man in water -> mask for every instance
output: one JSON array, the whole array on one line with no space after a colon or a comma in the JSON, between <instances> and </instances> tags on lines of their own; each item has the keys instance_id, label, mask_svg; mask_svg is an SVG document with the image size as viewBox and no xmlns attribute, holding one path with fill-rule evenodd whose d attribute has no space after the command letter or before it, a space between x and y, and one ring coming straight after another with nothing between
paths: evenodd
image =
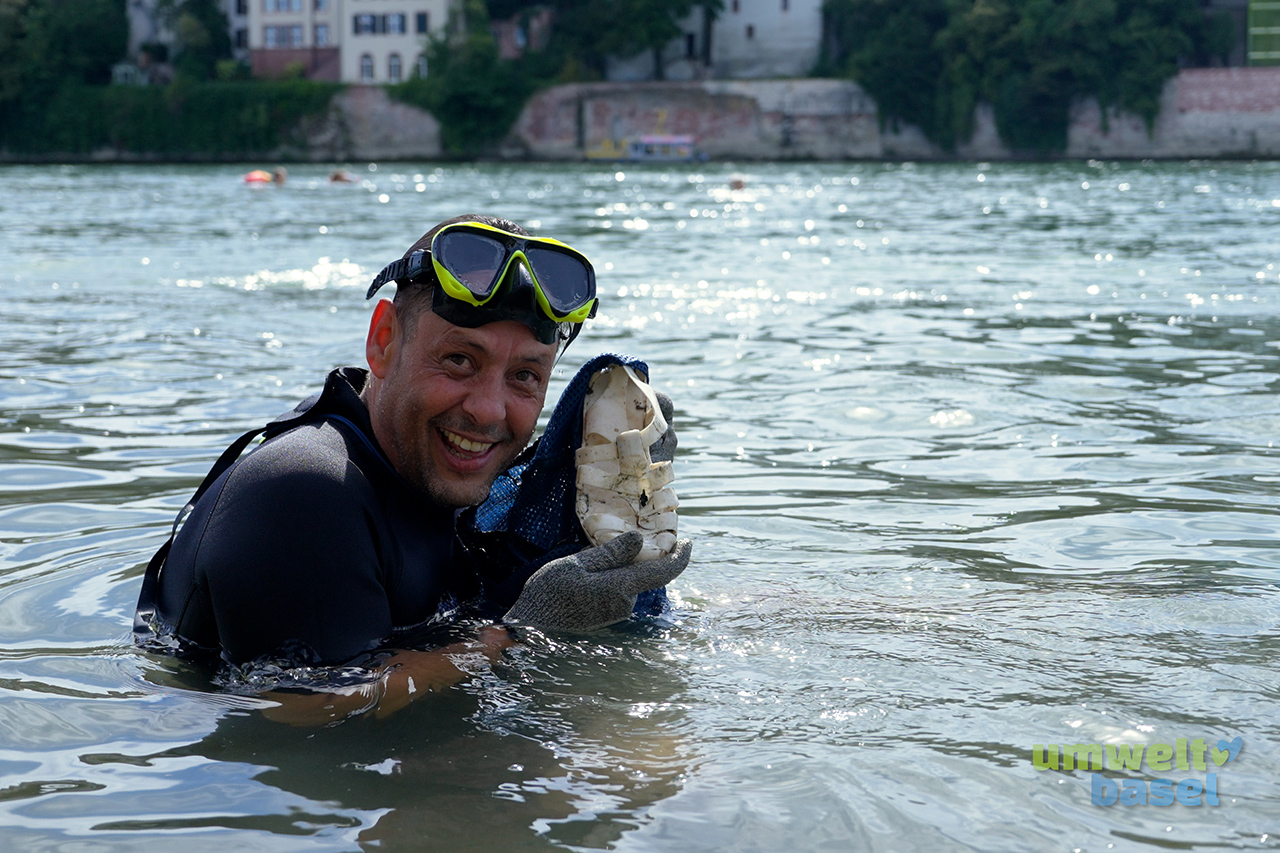
<instances>
[{"instance_id":1,"label":"man in water","mask_svg":"<svg viewBox=\"0 0 1280 853\"><path fill-rule=\"evenodd\" d=\"M590 629L626 619L640 591L662 586L683 571L691 553L688 539L660 560L633 564L641 539L636 532L546 563L523 587L501 594L503 578L473 567L456 529L460 509L480 503L528 444L540 414L555 360L596 309L594 270L583 255L556 241L531 237L515 223L486 216L464 216L438 224L376 278L368 296L389 280L399 283L394 300L378 301L370 322L365 352L368 369L342 368L329 373L323 392L266 428L267 441L239 460L254 431L226 451L180 518L181 527L147 569L134 626L142 643L175 643L183 652L236 664L278 661L290 666L359 663L383 672L371 701L369 687L349 696L289 696L280 717L300 722L318 721L376 703L382 713L409 702L414 693L462 678L448 654L469 649L496 659L512 641L506 628L488 627L474 639L430 652L405 651L413 631L467 613L506 614L506 621L556 628Z\"/></svg>"}]
</instances>

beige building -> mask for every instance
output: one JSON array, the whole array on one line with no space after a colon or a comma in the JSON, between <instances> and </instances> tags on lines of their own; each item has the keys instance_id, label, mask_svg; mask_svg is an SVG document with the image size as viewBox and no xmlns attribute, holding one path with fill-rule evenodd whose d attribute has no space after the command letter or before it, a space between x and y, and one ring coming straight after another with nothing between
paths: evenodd
<instances>
[{"instance_id":1,"label":"beige building","mask_svg":"<svg viewBox=\"0 0 1280 853\"><path fill-rule=\"evenodd\" d=\"M427 34L439 34L447 24L449 0L248 0L248 45L255 76L277 76L300 71L309 78L350 83L382 84L399 82L426 71L424 52Z\"/></svg>"}]
</instances>

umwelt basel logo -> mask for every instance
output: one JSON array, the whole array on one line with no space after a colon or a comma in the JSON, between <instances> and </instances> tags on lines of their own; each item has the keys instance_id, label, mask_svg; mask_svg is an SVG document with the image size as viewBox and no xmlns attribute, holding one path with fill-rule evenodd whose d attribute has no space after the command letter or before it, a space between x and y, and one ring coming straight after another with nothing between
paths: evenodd
<instances>
[{"instance_id":1,"label":"umwelt basel logo","mask_svg":"<svg viewBox=\"0 0 1280 853\"><path fill-rule=\"evenodd\" d=\"M1209 745L1204 738L1178 738L1173 743L1129 744L1035 744L1032 750L1032 763L1036 770L1093 770L1090 785L1092 804L1102 806L1123 805L1169 806L1175 803L1186 806L1219 806L1217 770L1240 756L1244 740L1238 736L1231 740L1219 739L1215 745ZM1147 778L1113 778L1103 775L1104 770L1111 773L1141 775ZM1164 777L1176 770L1188 773L1187 778L1176 779Z\"/></svg>"}]
</instances>

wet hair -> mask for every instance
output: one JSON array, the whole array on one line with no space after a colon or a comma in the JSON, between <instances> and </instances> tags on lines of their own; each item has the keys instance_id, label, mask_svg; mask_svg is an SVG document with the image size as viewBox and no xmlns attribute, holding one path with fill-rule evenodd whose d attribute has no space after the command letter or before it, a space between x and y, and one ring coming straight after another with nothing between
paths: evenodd
<instances>
[{"instance_id":1,"label":"wet hair","mask_svg":"<svg viewBox=\"0 0 1280 853\"><path fill-rule=\"evenodd\" d=\"M432 288L439 285L432 272L429 281L410 284L398 285L393 301L407 341L411 338L421 313L431 310ZM499 217L476 214L467 214L442 221L431 228L404 253L403 257L407 258L416 251L430 248L432 240L438 231L445 226L461 222L478 222L518 235L529 236L529 232L517 223Z\"/></svg>"}]
</instances>

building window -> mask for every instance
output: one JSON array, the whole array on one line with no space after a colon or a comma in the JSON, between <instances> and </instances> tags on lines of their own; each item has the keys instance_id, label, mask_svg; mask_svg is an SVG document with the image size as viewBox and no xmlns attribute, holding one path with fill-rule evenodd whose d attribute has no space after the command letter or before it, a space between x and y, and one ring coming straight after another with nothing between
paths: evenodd
<instances>
[{"instance_id":1,"label":"building window","mask_svg":"<svg viewBox=\"0 0 1280 853\"><path fill-rule=\"evenodd\" d=\"M363 54L360 59L360 79L367 82L374 80L374 67L373 58L368 54Z\"/></svg>"},{"instance_id":2,"label":"building window","mask_svg":"<svg viewBox=\"0 0 1280 853\"><path fill-rule=\"evenodd\" d=\"M399 83L402 79L402 67L401 58L398 53L392 53L388 59L388 78L391 83Z\"/></svg>"},{"instance_id":3,"label":"building window","mask_svg":"<svg viewBox=\"0 0 1280 853\"><path fill-rule=\"evenodd\" d=\"M302 12L302 0L263 0L263 10L268 13L277 12Z\"/></svg>"},{"instance_id":4,"label":"building window","mask_svg":"<svg viewBox=\"0 0 1280 853\"><path fill-rule=\"evenodd\" d=\"M329 7L329 0L314 0L314 9L317 11L326 11Z\"/></svg>"},{"instance_id":5,"label":"building window","mask_svg":"<svg viewBox=\"0 0 1280 853\"><path fill-rule=\"evenodd\" d=\"M406 33L407 16L402 13L384 15L360 14L353 17L353 32L357 35L380 34L402 34Z\"/></svg>"},{"instance_id":6,"label":"building window","mask_svg":"<svg viewBox=\"0 0 1280 853\"><path fill-rule=\"evenodd\" d=\"M243 49L248 48L249 44L248 32L248 28L240 28L235 31L234 44L237 49Z\"/></svg>"},{"instance_id":7,"label":"building window","mask_svg":"<svg viewBox=\"0 0 1280 853\"><path fill-rule=\"evenodd\" d=\"M731 8L733 13L738 13L740 10L740 5L739 0L732 0Z\"/></svg>"},{"instance_id":8,"label":"building window","mask_svg":"<svg viewBox=\"0 0 1280 853\"><path fill-rule=\"evenodd\" d=\"M291 26L264 26L264 47L269 48L291 48L303 46L302 25L293 25Z\"/></svg>"},{"instance_id":9,"label":"building window","mask_svg":"<svg viewBox=\"0 0 1280 853\"><path fill-rule=\"evenodd\" d=\"M429 19L427 12L420 12L415 15L416 21L416 34L424 34L428 32Z\"/></svg>"},{"instance_id":10,"label":"building window","mask_svg":"<svg viewBox=\"0 0 1280 853\"><path fill-rule=\"evenodd\" d=\"M420 78L426 78L428 73L428 64L427 57L423 54L419 54L416 63L416 75Z\"/></svg>"},{"instance_id":11,"label":"building window","mask_svg":"<svg viewBox=\"0 0 1280 853\"><path fill-rule=\"evenodd\" d=\"M248 7L249 0L237 0L235 10L237 15L242 15L240 16L248 15L249 10Z\"/></svg>"},{"instance_id":12,"label":"building window","mask_svg":"<svg viewBox=\"0 0 1280 853\"><path fill-rule=\"evenodd\" d=\"M328 24L316 24L315 29L314 44L318 47L324 47L330 45L330 32Z\"/></svg>"},{"instance_id":13,"label":"building window","mask_svg":"<svg viewBox=\"0 0 1280 853\"><path fill-rule=\"evenodd\" d=\"M785 12L789 10L789 0L781 0L781 11Z\"/></svg>"},{"instance_id":14,"label":"building window","mask_svg":"<svg viewBox=\"0 0 1280 853\"><path fill-rule=\"evenodd\" d=\"M689 59L696 58L696 34L690 33L685 33L685 57Z\"/></svg>"},{"instance_id":15,"label":"building window","mask_svg":"<svg viewBox=\"0 0 1280 853\"><path fill-rule=\"evenodd\" d=\"M746 25L746 38L749 40L754 39L755 31L753 25Z\"/></svg>"}]
</instances>

